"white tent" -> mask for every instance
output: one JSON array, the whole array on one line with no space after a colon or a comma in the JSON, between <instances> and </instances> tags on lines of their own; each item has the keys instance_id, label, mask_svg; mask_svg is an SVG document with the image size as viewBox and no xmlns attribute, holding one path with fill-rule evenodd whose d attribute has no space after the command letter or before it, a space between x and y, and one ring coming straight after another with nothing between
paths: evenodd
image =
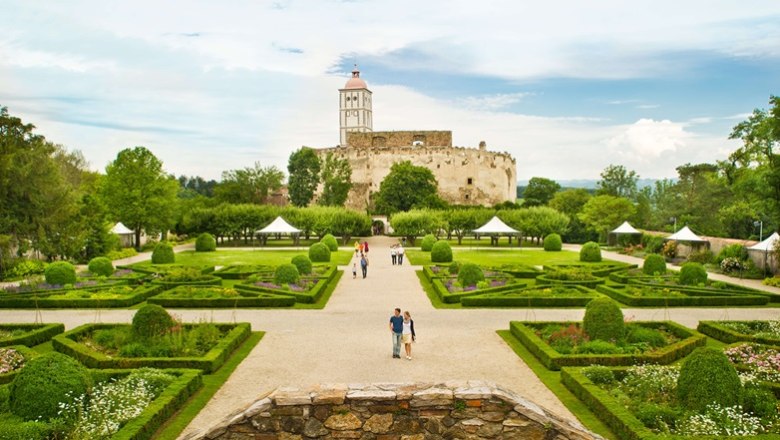
<instances>
[{"instance_id":1,"label":"white tent","mask_svg":"<svg viewBox=\"0 0 780 440\"><path fill-rule=\"evenodd\" d=\"M695 242L697 243L709 241L700 237L695 234L686 226L681 229L672 235L664 239L667 240L671 240L685 242Z\"/></svg>"},{"instance_id":2,"label":"white tent","mask_svg":"<svg viewBox=\"0 0 780 440\"><path fill-rule=\"evenodd\" d=\"M134 231L133 231L126 227L123 223L119 222L120 223L116 223L111 229L111 232L120 235L130 234L134 234Z\"/></svg>"},{"instance_id":3,"label":"white tent","mask_svg":"<svg viewBox=\"0 0 780 440\"><path fill-rule=\"evenodd\" d=\"M747 248L749 250L755 250L767 252L770 252L774 250L777 242L780 241L780 235L776 232L763 241Z\"/></svg>"},{"instance_id":4,"label":"white tent","mask_svg":"<svg viewBox=\"0 0 780 440\"><path fill-rule=\"evenodd\" d=\"M495 216L481 227L472 231L475 233L480 234L516 234L520 232L512 228L507 225L501 220L496 216Z\"/></svg>"},{"instance_id":5,"label":"white tent","mask_svg":"<svg viewBox=\"0 0 780 440\"><path fill-rule=\"evenodd\" d=\"M613 234L641 234L641 232L637 230L631 225L630 225L628 221L624 221L620 226L610 232Z\"/></svg>"},{"instance_id":6,"label":"white tent","mask_svg":"<svg viewBox=\"0 0 780 440\"><path fill-rule=\"evenodd\" d=\"M296 228L287 223L280 215L270 224L261 230L256 231L257 234L297 234L301 232L301 230Z\"/></svg>"},{"instance_id":7,"label":"white tent","mask_svg":"<svg viewBox=\"0 0 780 440\"><path fill-rule=\"evenodd\" d=\"M135 238L134 231L126 227L123 223L119 222L114 225L111 229L111 232L118 235L120 240L121 247L130 247L134 245Z\"/></svg>"}]
</instances>

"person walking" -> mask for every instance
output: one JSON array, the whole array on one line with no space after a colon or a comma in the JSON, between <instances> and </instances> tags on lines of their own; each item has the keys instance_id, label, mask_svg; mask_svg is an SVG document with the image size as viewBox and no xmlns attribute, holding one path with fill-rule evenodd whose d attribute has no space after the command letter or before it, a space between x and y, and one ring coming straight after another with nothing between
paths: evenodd
<instances>
[{"instance_id":1,"label":"person walking","mask_svg":"<svg viewBox=\"0 0 780 440\"><path fill-rule=\"evenodd\" d=\"M402 265L403 263L404 253L405 253L404 249L402 245L399 245L396 251L397 255L397 259L398 265Z\"/></svg>"},{"instance_id":2,"label":"person walking","mask_svg":"<svg viewBox=\"0 0 780 440\"><path fill-rule=\"evenodd\" d=\"M367 270L369 262L366 254L361 254L360 264L362 272L362 276L364 280L365 279L367 275Z\"/></svg>"},{"instance_id":3,"label":"person walking","mask_svg":"<svg viewBox=\"0 0 780 440\"><path fill-rule=\"evenodd\" d=\"M389 328L391 332L392 336L393 344L393 358L400 359L400 353L401 341L403 329L404 319L401 315L401 308L395 308L394 313L390 318L389 324Z\"/></svg>"},{"instance_id":4,"label":"person walking","mask_svg":"<svg viewBox=\"0 0 780 440\"><path fill-rule=\"evenodd\" d=\"M368 243L369 242L365 241L363 243L363 249L362 249L364 254L367 254L369 252L369 248Z\"/></svg>"},{"instance_id":5,"label":"person walking","mask_svg":"<svg viewBox=\"0 0 780 440\"><path fill-rule=\"evenodd\" d=\"M355 257L358 257L360 250L361 252L362 247L359 241L360 240L356 240L354 244L355 253Z\"/></svg>"},{"instance_id":6,"label":"person walking","mask_svg":"<svg viewBox=\"0 0 780 440\"><path fill-rule=\"evenodd\" d=\"M406 357L407 360L412 360L411 354L412 344L416 339L413 319L412 321L409 311L405 311L403 316L402 333L402 341L405 347Z\"/></svg>"},{"instance_id":7,"label":"person walking","mask_svg":"<svg viewBox=\"0 0 780 440\"><path fill-rule=\"evenodd\" d=\"M353 262L352 271L353 275L353 279L356 279L357 271L357 262Z\"/></svg>"},{"instance_id":8,"label":"person walking","mask_svg":"<svg viewBox=\"0 0 780 440\"><path fill-rule=\"evenodd\" d=\"M396 265L397 261L397 250L396 245L392 245L390 249L392 264L392 265Z\"/></svg>"}]
</instances>

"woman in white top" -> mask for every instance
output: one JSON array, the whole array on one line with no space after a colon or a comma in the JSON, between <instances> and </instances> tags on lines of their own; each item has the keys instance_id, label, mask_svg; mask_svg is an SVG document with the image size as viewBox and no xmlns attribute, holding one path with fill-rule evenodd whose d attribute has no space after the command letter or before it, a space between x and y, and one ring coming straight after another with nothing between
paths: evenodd
<instances>
[{"instance_id":1,"label":"woman in white top","mask_svg":"<svg viewBox=\"0 0 780 440\"><path fill-rule=\"evenodd\" d=\"M414 324L409 312L405 310L404 315L402 335L402 341L405 347L406 357L407 360L412 360L411 353L411 347L416 338L416 336L414 328Z\"/></svg>"}]
</instances>

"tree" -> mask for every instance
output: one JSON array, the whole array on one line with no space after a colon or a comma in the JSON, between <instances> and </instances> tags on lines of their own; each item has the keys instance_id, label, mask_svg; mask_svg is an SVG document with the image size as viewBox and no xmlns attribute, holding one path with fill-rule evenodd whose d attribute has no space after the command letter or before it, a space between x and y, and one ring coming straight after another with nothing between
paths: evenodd
<instances>
[{"instance_id":1,"label":"tree","mask_svg":"<svg viewBox=\"0 0 780 440\"><path fill-rule=\"evenodd\" d=\"M617 197L623 197L633 201L636 197L637 191L637 183L639 176L633 171L627 171L623 165L610 165L602 171L600 175L602 179L597 184L597 195L611 195Z\"/></svg>"},{"instance_id":2,"label":"tree","mask_svg":"<svg viewBox=\"0 0 780 440\"><path fill-rule=\"evenodd\" d=\"M588 191L580 188L581 189L571 189L559 192L555 194L548 204L552 208L557 210L565 214L569 217L570 221L569 225L565 233L561 234L563 238L564 242L575 243L583 243L589 241L597 240L597 238L579 218L578 216L587 202L592 197Z\"/></svg>"},{"instance_id":3,"label":"tree","mask_svg":"<svg viewBox=\"0 0 780 440\"><path fill-rule=\"evenodd\" d=\"M304 207L309 204L317 188L320 178L321 161L313 149L304 146L290 155L287 168L289 176L288 183L288 188L290 200L293 205L299 207Z\"/></svg>"},{"instance_id":4,"label":"tree","mask_svg":"<svg viewBox=\"0 0 780 440\"><path fill-rule=\"evenodd\" d=\"M172 225L172 218L179 184L175 178L166 174L162 168L162 162L143 146L121 150L115 159L106 168L106 175L101 190L103 200L113 217L134 230L136 247L140 246L140 236L143 229L148 233L164 231Z\"/></svg>"},{"instance_id":5,"label":"tree","mask_svg":"<svg viewBox=\"0 0 780 440\"><path fill-rule=\"evenodd\" d=\"M410 161L404 161L392 165L390 172L381 183L376 199L376 208L378 212L389 214L400 211L407 211L412 208L422 208L430 206L440 199L437 197L438 184L431 170L425 167L413 165Z\"/></svg>"},{"instance_id":6,"label":"tree","mask_svg":"<svg viewBox=\"0 0 780 440\"><path fill-rule=\"evenodd\" d=\"M415 237L427 234L437 234L443 225L443 221L439 212L425 209L416 209L405 212L397 212L391 216L390 221L392 227L396 234L401 235L406 237L410 245L414 247Z\"/></svg>"},{"instance_id":7,"label":"tree","mask_svg":"<svg viewBox=\"0 0 780 440\"><path fill-rule=\"evenodd\" d=\"M186 190L185 194L180 193L179 198L192 198L189 194L198 195L204 196L209 198L214 196L214 189L218 183L214 180L206 180L202 177L198 176L192 176L180 175L178 180L182 189Z\"/></svg>"},{"instance_id":8,"label":"tree","mask_svg":"<svg viewBox=\"0 0 780 440\"><path fill-rule=\"evenodd\" d=\"M343 206L347 199L350 190L352 186L351 179L352 170L348 160L337 158L332 152L327 154L323 165L322 174L323 191L318 203L324 206Z\"/></svg>"},{"instance_id":9,"label":"tree","mask_svg":"<svg viewBox=\"0 0 780 440\"><path fill-rule=\"evenodd\" d=\"M235 203L247 203L260 204L264 203L269 194L269 191L275 191L281 188L285 177L283 172L274 166L262 167L260 163L256 162L253 167L247 167L243 169L233 170L226 171L222 173L222 180L215 188L215 197L222 202Z\"/></svg>"},{"instance_id":10,"label":"tree","mask_svg":"<svg viewBox=\"0 0 780 440\"><path fill-rule=\"evenodd\" d=\"M561 186L556 182L547 178L537 177L533 177L529 181L524 193L524 199L523 206L528 207L542 205L546 205L561 188Z\"/></svg>"},{"instance_id":11,"label":"tree","mask_svg":"<svg viewBox=\"0 0 780 440\"><path fill-rule=\"evenodd\" d=\"M631 201L625 198L608 195L600 195L592 198L585 204L582 211L579 215L580 220L600 234L602 241L606 241L609 231L617 226L635 213L635 208Z\"/></svg>"}]
</instances>

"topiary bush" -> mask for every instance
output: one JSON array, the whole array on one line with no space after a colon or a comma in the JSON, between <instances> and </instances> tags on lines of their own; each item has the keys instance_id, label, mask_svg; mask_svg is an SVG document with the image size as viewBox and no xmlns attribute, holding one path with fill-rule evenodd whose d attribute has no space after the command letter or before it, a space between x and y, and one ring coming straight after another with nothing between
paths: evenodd
<instances>
[{"instance_id":1,"label":"topiary bush","mask_svg":"<svg viewBox=\"0 0 780 440\"><path fill-rule=\"evenodd\" d=\"M89 261L88 266L89 272L95 275L102 276L111 276L114 272L114 267L110 259L103 257L96 257Z\"/></svg>"},{"instance_id":2,"label":"topiary bush","mask_svg":"<svg viewBox=\"0 0 780 440\"><path fill-rule=\"evenodd\" d=\"M300 278L300 274L295 264L284 264L277 267L274 276L274 280L275 284L279 285L288 284L294 284L298 282Z\"/></svg>"},{"instance_id":3,"label":"topiary bush","mask_svg":"<svg viewBox=\"0 0 780 440\"><path fill-rule=\"evenodd\" d=\"M625 332L625 326L622 312L616 302L609 298L604 297L600 297L592 300L587 304L583 321L583 329L591 340L621 340Z\"/></svg>"},{"instance_id":4,"label":"topiary bush","mask_svg":"<svg viewBox=\"0 0 780 440\"><path fill-rule=\"evenodd\" d=\"M681 267L679 278L679 283L685 285L690 285L694 286L706 283L708 275L705 269L701 264L693 262L686 262Z\"/></svg>"},{"instance_id":5,"label":"topiary bush","mask_svg":"<svg viewBox=\"0 0 780 440\"><path fill-rule=\"evenodd\" d=\"M312 272L312 262L308 256L304 255L298 255L293 257L291 261L292 264L295 265L300 275L309 274Z\"/></svg>"},{"instance_id":6,"label":"topiary bush","mask_svg":"<svg viewBox=\"0 0 780 440\"><path fill-rule=\"evenodd\" d=\"M450 244L446 241L442 240L434 243L431 249L431 261L439 263L448 263L453 261L452 250Z\"/></svg>"},{"instance_id":7,"label":"topiary bush","mask_svg":"<svg viewBox=\"0 0 780 440\"><path fill-rule=\"evenodd\" d=\"M562 251L562 240L560 234L551 233L545 237L543 243L543 247L545 251Z\"/></svg>"},{"instance_id":8,"label":"topiary bush","mask_svg":"<svg viewBox=\"0 0 780 440\"><path fill-rule=\"evenodd\" d=\"M213 235L209 233L203 233L198 236L196 240L195 247L196 252L211 252L216 251L216 241Z\"/></svg>"},{"instance_id":9,"label":"topiary bush","mask_svg":"<svg viewBox=\"0 0 780 440\"><path fill-rule=\"evenodd\" d=\"M331 258L331 252L327 245L321 242L314 244L310 246L309 251L309 257L312 262L330 262Z\"/></svg>"},{"instance_id":10,"label":"topiary bush","mask_svg":"<svg viewBox=\"0 0 780 440\"><path fill-rule=\"evenodd\" d=\"M656 254L649 254L645 259L642 268L643 273L647 275L661 275L665 274L667 269L666 262L663 256Z\"/></svg>"},{"instance_id":11,"label":"topiary bush","mask_svg":"<svg viewBox=\"0 0 780 440\"><path fill-rule=\"evenodd\" d=\"M338 250L338 243L335 237L331 234L325 234L320 241L320 242L326 245L331 252L334 252Z\"/></svg>"},{"instance_id":12,"label":"topiary bush","mask_svg":"<svg viewBox=\"0 0 780 440\"><path fill-rule=\"evenodd\" d=\"M437 240L435 236L431 234L426 234L421 242L421 250L425 252L430 252L433 246L436 242Z\"/></svg>"},{"instance_id":13,"label":"topiary bush","mask_svg":"<svg viewBox=\"0 0 780 440\"><path fill-rule=\"evenodd\" d=\"M161 336L168 332L175 324L174 320L163 307L153 304L147 304L138 309L133 318L132 323L132 330L135 335L141 338L146 339Z\"/></svg>"},{"instance_id":14,"label":"topiary bush","mask_svg":"<svg viewBox=\"0 0 780 440\"><path fill-rule=\"evenodd\" d=\"M154 248L151 259L153 264L170 264L175 262L175 256L174 252L173 247L170 243L166 242L159 242Z\"/></svg>"},{"instance_id":15,"label":"topiary bush","mask_svg":"<svg viewBox=\"0 0 780 440\"><path fill-rule=\"evenodd\" d=\"M731 244L733 245L726 246L721 249L717 256L716 262L719 264L726 258L735 258L741 261L747 260L749 257L746 247L740 244Z\"/></svg>"},{"instance_id":16,"label":"topiary bush","mask_svg":"<svg viewBox=\"0 0 780 440\"><path fill-rule=\"evenodd\" d=\"M91 387L92 383L89 371L75 359L57 352L49 352L31 359L21 370L10 386L9 405L11 412L25 420L40 420L45 421L58 417L59 403L70 402L75 397L85 394Z\"/></svg>"},{"instance_id":17,"label":"topiary bush","mask_svg":"<svg viewBox=\"0 0 780 440\"><path fill-rule=\"evenodd\" d=\"M457 275L460 269L461 263L457 261L452 261L448 268L448 270L451 275Z\"/></svg>"},{"instance_id":18,"label":"topiary bush","mask_svg":"<svg viewBox=\"0 0 780 440\"><path fill-rule=\"evenodd\" d=\"M485 280L484 274L481 268L477 265L473 263L464 263L460 268L458 272L458 280L463 287L474 286L479 282Z\"/></svg>"},{"instance_id":19,"label":"topiary bush","mask_svg":"<svg viewBox=\"0 0 780 440\"><path fill-rule=\"evenodd\" d=\"M711 404L716 403L722 406L733 406L739 403L741 384L737 371L722 351L708 347L700 347L695 350L683 361L677 383L677 394L681 404L686 408L696 411L701 411Z\"/></svg>"},{"instance_id":20,"label":"topiary bush","mask_svg":"<svg viewBox=\"0 0 780 440\"><path fill-rule=\"evenodd\" d=\"M586 242L582 247L580 251L580 262L598 262L602 261L601 250L598 244L594 242Z\"/></svg>"},{"instance_id":21,"label":"topiary bush","mask_svg":"<svg viewBox=\"0 0 780 440\"><path fill-rule=\"evenodd\" d=\"M70 263L62 261L56 262L50 264L46 267L44 272L46 283L54 285L63 285L76 283L76 274L75 267Z\"/></svg>"}]
</instances>

